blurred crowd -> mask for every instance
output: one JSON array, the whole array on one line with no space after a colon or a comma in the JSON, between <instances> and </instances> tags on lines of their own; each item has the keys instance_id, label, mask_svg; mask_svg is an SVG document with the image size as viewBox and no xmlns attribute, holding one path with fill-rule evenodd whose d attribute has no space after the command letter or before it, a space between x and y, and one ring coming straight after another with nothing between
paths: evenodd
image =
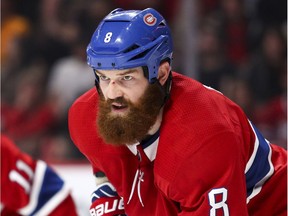
<instances>
[{"instance_id":1,"label":"blurred crowd","mask_svg":"<svg viewBox=\"0 0 288 216\"><path fill-rule=\"evenodd\" d=\"M163 14L171 28L175 46L173 65L174 71L180 72L222 92L242 107L248 116L258 127L268 140L286 148L287 142L287 0L178 0L60 0L1 0L1 131L12 137L20 148L34 157L54 162L60 162L84 160L83 156L74 146L69 137L67 125L67 113L70 106L77 97L94 86L94 76L92 70L86 65L86 55L85 51L93 32L104 16L114 9L120 7L124 9L143 9L149 7L153 7Z\"/></svg>"}]
</instances>

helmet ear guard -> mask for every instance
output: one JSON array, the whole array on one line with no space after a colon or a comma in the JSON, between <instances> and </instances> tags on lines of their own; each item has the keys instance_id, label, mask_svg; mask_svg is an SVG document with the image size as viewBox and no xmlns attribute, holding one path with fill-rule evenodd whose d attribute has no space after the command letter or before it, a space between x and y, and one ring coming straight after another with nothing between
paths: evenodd
<instances>
[{"instance_id":1,"label":"helmet ear guard","mask_svg":"<svg viewBox=\"0 0 288 216\"><path fill-rule=\"evenodd\" d=\"M157 78L159 65L164 60L169 60L171 65L173 45L169 27L167 25L164 19L156 10L149 8L142 11L136 10L131 10L125 11L119 8L114 10L104 18L94 33L90 42L87 48L87 63L95 70L99 69L104 70L118 70L132 68L141 66L148 68L148 75L145 75L150 83L154 83ZM96 81L98 81L95 71Z\"/></svg>"}]
</instances>

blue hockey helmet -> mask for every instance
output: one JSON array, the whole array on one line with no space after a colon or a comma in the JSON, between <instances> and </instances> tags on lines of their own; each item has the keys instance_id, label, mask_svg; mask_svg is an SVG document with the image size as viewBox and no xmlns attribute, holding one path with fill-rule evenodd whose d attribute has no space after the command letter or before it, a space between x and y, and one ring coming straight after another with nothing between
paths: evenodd
<instances>
[{"instance_id":1,"label":"blue hockey helmet","mask_svg":"<svg viewBox=\"0 0 288 216\"><path fill-rule=\"evenodd\" d=\"M147 77L150 83L153 83L157 78L159 64L164 60L168 60L171 65L172 58L173 46L171 34L170 30L164 18L155 10L151 8L148 8L144 10L124 10L119 8L114 10L103 19L94 33L90 42L87 48L87 63L94 69L110 70L117 69L127 69L142 66L147 67L148 71Z\"/></svg>"}]
</instances>

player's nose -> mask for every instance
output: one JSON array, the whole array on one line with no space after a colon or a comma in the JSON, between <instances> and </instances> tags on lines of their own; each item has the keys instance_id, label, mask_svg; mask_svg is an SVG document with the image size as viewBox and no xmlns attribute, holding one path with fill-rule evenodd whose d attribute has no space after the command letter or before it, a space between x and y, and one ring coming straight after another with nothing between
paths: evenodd
<instances>
[{"instance_id":1,"label":"player's nose","mask_svg":"<svg viewBox=\"0 0 288 216\"><path fill-rule=\"evenodd\" d=\"M106 90L107 98L111 99L115 99L119 97L122 97L123 96L123 92L121 91L121 87L114 81L112 79L108 86Z\"/></svg>"}]
</instances>

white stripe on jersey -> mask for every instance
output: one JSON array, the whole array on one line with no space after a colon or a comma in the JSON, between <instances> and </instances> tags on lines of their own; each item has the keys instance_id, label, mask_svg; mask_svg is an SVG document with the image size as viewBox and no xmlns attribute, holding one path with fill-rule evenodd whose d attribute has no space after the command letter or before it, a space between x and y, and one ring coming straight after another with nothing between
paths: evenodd
<instances>
[{"instance_id":1,"label":"white stripe on jersey","mask_svg":"<svg viewBox=\"0 0 288 216\"><path fill-rule=\"evenodd\" d=\"M30 200L29 204L22 208L18 210L19 213L23 215L29 215L33 212L37 205L38 199L39 194L41 189L44 176L47 165L43 162L41 161L37 161L37 165L35 171L35 175L32 189L31 191Z\"/></svg>"},{"instance_id":2,"label":"white stripe on jersey","mask_svg":"<svg viewBox=\"0 0 288 216\"><path fill-rule=\"evenodd\" d=\"M247 203L260 192L264 183L271 177L274 172L274 168L271 160L272 152L269 141L266 140L261 134L255 126L249 121L251 127L253 131L255 136L254 149L252 154L247 163L245 170L247 190L247 199L246 201Z\"/></svg>"}]
</instances>

